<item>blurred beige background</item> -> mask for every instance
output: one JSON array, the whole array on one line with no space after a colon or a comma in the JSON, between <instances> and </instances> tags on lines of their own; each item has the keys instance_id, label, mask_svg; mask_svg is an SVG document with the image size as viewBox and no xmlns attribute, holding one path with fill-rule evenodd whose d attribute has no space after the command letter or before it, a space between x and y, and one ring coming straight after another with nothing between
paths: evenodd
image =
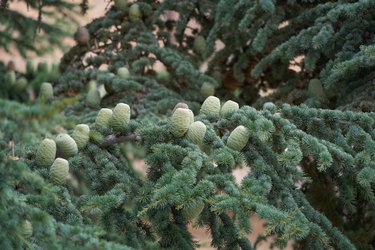
<instances>
[{"instance_id":1,"label":"blurred beige background","mask_svg":"<svg viewBox=\"0 0 375 250\"><path fill-rule=\"evenodd\" d=\"M89 9L87 15L78 17L80 25L84 25L90 22L94 19L101 16L106 12L106 8L107 8L113 4L109 1L101 0L89 0ZM6 64L12 59L15 63L17 70L21 71L25 71L26 66L26 62L19 53L15 50L11 50L10 53L5 51L0 48L0 60ZM33 61L35 65L39 62L42 61L50 63L58 63L60 59L63 54L63 51L57 49L53 54L38 56L31 54L30 53L29 58ZM37 19L37 12L31 11L27 9L25 2L17 1L10 1L10 9L12 9L34 18ZM67 46L75 44L73 38L67 38L64 42ZM76 3L78 1L71 0L71 2ZM70 32L74 33L75 29Z\"/></svg>"}]
</instances>

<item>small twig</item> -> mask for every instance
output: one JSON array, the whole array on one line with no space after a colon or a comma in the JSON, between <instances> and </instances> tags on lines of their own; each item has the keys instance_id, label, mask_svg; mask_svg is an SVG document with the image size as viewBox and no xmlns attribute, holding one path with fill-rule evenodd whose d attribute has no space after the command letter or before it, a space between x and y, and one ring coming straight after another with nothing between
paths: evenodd
<instances>
[{"instance_id":1,"label":"small twig","mask_svg":"<svg viewBox=\"0 0 375 250\"><path fill-rule=\"evenodd\" d=\"M101 144L100 143L100 147L107 147L114 144L123 142L132 141L136 141L140 140L140 137L133 133L125 136L108 135L110 136L105 137L105 141Z\"/></svg>"},{"instance_id":2,"label":"small twig","mask_svg":"<svg viewBox=\"0 0 375 250\"><path fill-rule=\"evenodd\" d=\"M15 157L15 151L14 142L15 141L11 140L9 142L9 147L11 150L12 156L14 160Z\"/></svg>"}]
</instances>

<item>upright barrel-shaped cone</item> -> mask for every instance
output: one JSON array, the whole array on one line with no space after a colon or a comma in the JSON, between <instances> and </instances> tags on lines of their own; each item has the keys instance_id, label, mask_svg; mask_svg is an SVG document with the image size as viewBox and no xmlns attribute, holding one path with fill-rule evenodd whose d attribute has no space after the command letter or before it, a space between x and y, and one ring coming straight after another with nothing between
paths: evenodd
<instances>
[{"instance_id":1,"label":"upright barrel-shaped cone","mask_svg":"<svg viewBox=\"0 0 375 250\"><path fill-rule=\"evenodd\" d=\"M117 71L117 75L121 78L124 79L129 77L130 76L130 72L129 72L128 68L124 67L120 67Z\"/></svg>"},{"instance_id":2,"label":"upright barrel-shaped cone","mask_svg":"<svg viewBox=\"0 0 375 250\"><path fill-rule=\"evenodd\" d=\"M205 124L200 121L196 121L190 125L187 134L187 139L192 142L198 144L199 144L202 142L206 132L206 128Z\"/></svg>"},{"instance_id":3,"label":"upright barrel-shaped cone","mask_svg":"<svg viewBox=\"0 0 375 250\"><path fill-rule=\"evenodd\" d=\"M324 91L320 80L318 79L311 79L308 86L308 93L310 97L323 97L324 95Z\"/></svg>"},{"instance_id":4,"label":"upright barrel-shaped cone","mask_svg":"<svg viewBox=\"0 0 375 250\"><path fill-rule=\"evenodd\" d=\"M123 12L127 10L128 8L128 4L127 0L115 0L114 3L115 6L117 10L123 11Z\"/></svg>"},{"instance_id":5,"label":"upright barrel-shaped cone","mask_svg":"<svg viewBox=\"0 0 375 250\"><path fill-rule=\"evenodd\" d=\"M183 208L182 213L183 217L188 221L192 221L199 217L199 216L202 212L204 208L204 203L202 202L200 202L190 207L187 207Z\"/></svg>"},{"instance_id":6,"label":"upright barrel-shaped cone","mask_svg":"<svg viewBox=\"0 0 375 250\"><path fill-rule=\"evenodd\" d=\"M14 70L9 70L5 75L5 82L9 85L11 85L15 83L16 79L16 74Z\"/></svg>"},{"instance_id":7,"label":"upright barrel-shaped cone","mask_svg":"<svg viewBox=\"0 0 375 250\"><path fill-rule=\"evenodd\" d=\"M129 9L129 17L131 22L136 22L140 21L142 17L142 13L140 8L138 4L132 4L130 8Z\"/></svg>"},{"instance_id":8,"label":"upright barrel-shaped cone","mask_svg":"<svg viewBox=\"0 0 375 250\"><path fill-rule=\"evenodd\" d=\"M130 119L131 113L129 105L122 103L118 103L120 104L117 104L113 111L113 113L110 122L110 126L115 130L121 130L125 125L129 123Z\"/></svg>"},{"instance_id":9,"label":"upright barrel-shaped cone","mask_svg":"<svg viewBox=\"0 0 375 250\"><path fill-rule=\"evenodd\" d=\"M204 37L200 35L199 35L195 37L193 47L194 52L198 55L203 56L206 54L207 46L206 47L206 42Z\"/></svg>"},{"instance_id":10,"label":"upright barrel-shaped cone","mask_svg":"<svg viewBox=\"0 0 375 250\"><path fill-rule=\"evenodd\" d=\"M23 237L28 238L31 236L32 236L33 232L33 227L30 221L28 220L23 220L21 226L21 233Z\"/></svg>"},{"instance_id":11,"label":"upright barrel-shaped cone","mask_svg":"<svg viewBox=\"0 0 375 250\"><path fill-rule=\"evenodd\" d=\"M185 134L189 128L190 124L192 123L194 118L192 118L192 111L188 109L181 108L177 108L173 114L171 118L171 131L173 135L177 137L181 137L185 135Z\"/></svg>"},{"instance_id":12,"label":"upright barrel-shaped cone","mask_svg":"<svg viewBox=\"0 0 375 250\"><path fill-rule=\"evenodd\" d=\"M221 109L221 112L222 116L226 117L227 116L229 112L238 110L239 109L239 105L238 103L231 100L228 100L228 101L224 103Z\"/></svg>"},{"instance_id":13,"label":"upright barrel-shaped cone","mask_svg":"<svg viewBox=\"0 0 375 250\"><path fill-rule=\"evenodd\" d=\"M79 149L80 149L84 148L87 144L89 140L89 136L90 130L89 126L85 124L78 124L75 128L74 132L73 132L72 136L76 143Z\"/></svg>"},{"instance_id":14,"label":"upright barrel-shaped cone","mask_svg":"<svg viewBox=\"0 0 375 250\"><path fill-rule=\"evenodd\" d=\"M99 91L96 89L90 89L88 93L86 98L87 104L90 108L96 108L100 106L101 99Z\"/></svg>"},{"instance_id":15,"label":"upright barrel-shaped cone","mask_svg":"<svg viewBox=\"0 0 375 250\"><path fill-rule=\"evenodd\" d=\"M194 114L189 108L188 111L190 115L190 124L194 122Z\"/></svg>"},{"instance_id":16,"label":"upright barrel-shaped cone","mask_svg":"<svg viewBox=\"0 0 375 250\"><path fill-rule=\"evenodd\" d=\"M180 102L181 103L177 103L174 108L172 112L173 113L179 108L189 109L188 105L186 103Z\"/></svg>"},{"instance_id":17,"label":"upright barrel-shaped cone","mask_svg":"<svg viewBox=\"0 0 375 250\"><path fill-rule=\"evenodd\" d=\"M90 39L90 35L88 29L85 27L79 27L74 35L74 38L79 45L87 45Z\"/></svg>"},{"instance_id":18,"label":"upright barrel-shaped cone","mask_svg":"<svg viewBox=\"0 0 375 250\"><path fill-rule=\"evenodd\" d=\"M107 128L109 124L109 122L112 116L113 112L111 109L106 108L102 108L99 112L96 118L95 122L95 126L98 128Z\"/></svg>"},{"instance_id":19,"label":"upright barrel-shaped cone","mask_svg":"<svg viewBox=\"0 0 375 250\"><path fill-rule=\"evenodd\" d=\"M57 153L58 156L66 159L78 153L78 147L75 141L72 137L67 134L60 134L56 137Z\"/></svg>"},{"instance_id":20,"label":"upright barrel-shaped cone","mask_svg":"<svg viewBox=\"0 0 375 250\"><path fill-rule=\"evenodd\" d=\"M56 156L56 145L55 141L47 138L43 140L39 146L36 155L36 164L39 166L50 166L53 162Z\"/></svg>"},{"instance_id":21,"label":"upright barrel-shaped cone","mask_svg":"<svg viewBox=\"0 0 375 250\"><path fill-rule=\"evenodd\" d=\"M61 158L57 158L53 163L50 169L49 174L50 177L53 182L57 184L64 184L68 175L69 171L69 164L67 160Z\"/></svg>"},{"instance_id":22,"label":"upright barrel-shaped cone","mask_svg":"<svg viewBox=\"0 0 375 250\"><path fill-rule=\"evenodd\" d=\"M234 150L241 151L246 145L247 144L250 137L250 133L247 128L241 125L240 125L233 130L229 136L227 142L227 146L232 149Z\"/></svg>"},{"instance_id":23,"label":"upright barrel-shaped cone","mask_svg":"<svg viewBox=\"0 0 375 250\"><path fill-rule=\"evenodd\" d=\"M209 114L219 114L220 112L220 102L219 98L218 98L214 96L209 96L203 103L201 107L200 112L202 114L208 115Z\"/></svg>"},{"instance_id":24,"label":"upright barrel-shaped cone","mask_svg":"<svg viewBox=\"0 0 375 250\"><path fill-rule=\"evenodd\" d=\"M210 97L208 96L213 96L215 92L215 89L213 85L207 82L204 82L201 87L200 92L205 98Z\"/></svg>"},{"instance_id":25,"label":"upright barrel-shaped cone","mask_svg":"<svg viewBox=\"0 0 375 250\"><path fill-rule=\"evenodd\" d=\"M52 83L45 82L43 83L42 83L40 87L39 98L43 99L44 100L48 100L53 98L53 88L51 84Z\"/></svg>"},{"instance_id":26,"label":"upright barrel-shaped cone","mask_svg":"<svg viewBox=\"0 0 375 250\"><path fill-rule=\"evenodd\" d=\"M22 78L17 79L15 83L14 82L14 87L16 91L20 91L25 90L28 84L28 82L26 78L24 77L20 77Z\"/></svg>"}]
</instances>

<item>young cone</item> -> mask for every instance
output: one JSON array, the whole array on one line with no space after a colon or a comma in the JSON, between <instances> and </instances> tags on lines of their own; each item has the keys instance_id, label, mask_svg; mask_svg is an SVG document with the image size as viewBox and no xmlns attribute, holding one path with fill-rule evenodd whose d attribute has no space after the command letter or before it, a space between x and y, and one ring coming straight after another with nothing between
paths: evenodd
<instances>
[{"instance_id":1,"label":"young cone","mask_svg":"<svg viewBox=\"0 0 375 250\"><path fill-rule=\"evenodd\" d=\"M117 74L120 78L125 79L129 77L130 76L130 72L129 72L128 68L124 67L121 67L117 70Z\"/></svg>"},{"instance_id":2,"label":"young cone","mask_svg":"<svg viewBox=\"0 0 375 250\"><path fill-rule=\"evenodd\" d=\"M99 112L96 118L95 122L95 126L98 128L107 128L108 126L113 113L114 112L110 109L106 108L102 108Z\"/></svg>"},{"instance_id":3,"label":"young cone","mask_svg":"<svg viewBox=\"0 0 375 250\"><path fill-rule=\"evenodd\" d=\"M14 82L14 86L16 91L20 91L25 90L28 84L28 82L26 78L24 77L20 77L22 78L17 79L15 83Z\"/></svg>"},{"instance_id":4,"label":"young cone","mask_svg":"<svg viewBox=\"0 0 375 250\"><path fill-rule=\"evenodd\" d=\"M192 142L196 144L198 144L202 143L204 137L206 132L206 128L205 124L200 121L196 121L190 125L187 134L187 139Z\"/></svg>"},{"instance_id":5,"label":"young cone","mask_svg":"<svg viewBox=\"0 0 375 250\"><path fill-rule=\"evenodd\" d=\"M87 105L91 108L96 108L100 106L101 99L99 91L96 89L92 89L88 92L87 96L86 101L87 99Z\"/></svg>"},{"instance_id":6,"label":"young cone","mask_svg":"<svg viewBox=\"0 0 375 250\"><path fill-rule=\"evenodd\" d=\"M12 70L8 71L5 75L5 80L7 84L14 84L16 80L16 76L15 71Z\"/></svg>"},{"instance_id":7,"label":"young cone","mask_svg":"<svg viewBox=\"0 0 375 250\"><path fill-rule=\"evenodd\" d=\"M239 104L231 100L227 100L229 101L225 102L221 109L221 115L225 117L229 112L238 110L239 108Z\"/></svg>"},{"instance_id":8,"label":"young cone","mask_svg":"<svg viewBox=\"0 0 375 250\"><path fill-rule=\"evenodd\" d=\"M97 85L96 80L90 80L87 84L87 90L89 91L93 89L96 89L97 87Z\"/></svg>"},{"instance_id":9,"label":"young cone","mask_svg":"<svg viewBox=\"0 0 375 250\"><path fill-rule=\"evenodd\" d=\"M177 103L174 108L172 112L173 114L178 108L189 109L188 105L186 103L180 102L181 103Z\"/></svg>"},{"instance_id":10,"label":"young cone","mask_svg":"<svg viewBox=\"0 0 375 250\"><path fill-rule=\"evenodd\" d=\"M41 84L40 88L39 97L44 100L49 100L53 98L53 88L51 84L52 83L45 82Z\"/></svg>"},{"instance_id":11,"label":"young cone","mask_svg":"<svg viewBox=\"0 0 375 250\"><path fill-rule=\"evenodd\" d=\"M140 8L138 4L132 4L129 10L129 17L131 22L137 22L141 20L142 16L142 14Z\"/></svg>"},{"instance_id":12,"label":"young cone","mask_svg":"<svg viewBox=\"0 0 375 250\"><path fill-rule=\"evenodd\" d=\"M213 85L207 82L204 82L201 87L200 92L202 95L202 96L206 98L210 96L213 96L215 92L215 89Z\"/></svg>"},{"instance_id":13,"label":"young cone","mask_svg":"<svg viewBox=\"0 0 375 250\"><path fill-rule=\"evenodd\" d=\"M195 205L191 207L187 208L185 208L182 210L182 214L184 218L188 221L191 221L196 219L200 215L204 208L204 203L202 202L200 202Z\"/></svg>"},{"instance_id":14,"label":"young cone","mask_svg":"<svg viewBox=\"0 0 375 250\"><path fill-rule=\"evenodd\" d=\"M110 126L115 130L121 130L125 125L129 123L130 119L131 113L129 105L122 103L118 103L120 104L117 104L113 111L112 118L111 116L110 122Z\"/></svg>"},{"instance_id":15,"label":"young cone","mask_svg":"<svg viewBox=\"0 0 375 250\"><path fill-rule=\"evenodd\" d=\"M128 5L127 0L115 0L114 3L115 6L117 10L119 10L123 12L124 12L128 9Z\"/></svg>"},{"instance_id":16,"label":"young cone","mask_svg":"<svg viewBox=\"0 0 375 250\"><path fill-rule=\"evenodd\" d=\"M59 157L66 158L66 159L78 153L78 147L75 141L72 137L67 134L60 134L56 137L57 153L57 154Z\"/></svg>"},{"instance_id":17,"label":"young cone","mask_svg":"<svg viewBox=\"0 0 375 250\"><path fill-rule=\"evenodd\" d=\"M310 97L323 97L324 95L324 91L320 80L318 79L311 79L308 86L308 92Z\"/></svg>"},{"instance_id":18,"label":"young cone","mask_svg":"<svg viewBox=\"0 0 375 250\"><path fill-rule=\"evenodd\" d=\"M49 173L51 180L57 184L64 184L66 179L69 172L69 164L67 160L61 158L57 158L53 163L50 169Z\"/></svg>"},{"instance_id":19,"label":"young cone","mask_svg":"<svg viewBox=\"0 0 375 250\"><path fill-rule=\"evenodd\" d=\"M90 35L88 29L85 27L79 27L77 31L74 35L74 38L79 45L87 45L90 39Z\"/></svg>"},{"instance_id":20,"label":"young cone","mask_svg":"<svg viewBox=\"0 0 375 250\"><path fill-rule=\"evenodd\" d=\"M205 55L207 49L206 42L204 37L200 35L199 35L195 37L193 47L194 52L198 55L203 56Z\"/></svg>"},{"instance_id":21,"label":"young cone","mask_svg":"<svg viewBox=\"0 0 375 250\"><path fill-rule=\"evenodd\" d=\"M32 236L33 232L33 227L30 221L28 220L24 220L21 225L21 233L24 238L28 238Z\"/></svg>"},{"instance_id":22,"label":"young cone","mask_svg":"<svg viewBox=\"0 0 375 250\"><path fill-rule=\"evenodd\" d=\"M89 126L85 124L78 124L75 128L74 132L73 132L72 136L76 143L79 149L80 149L84 148L87 144L89 140L89 136L90 130Z\"/></svg>"},{"instance_id":23,"label":"young cone","mask_svg":"<svg viewBox=\"0 0 375 250\"><path fill-rule=\"evenodd\" d=\"M171 131L173 135L177 137L181 137L185 135L185 134L189 128L190 124L193 122L192 119L192 111L188 109L181 108L177 108L175 112L173 114L171 118Z\"/></svg>"},{"instance_id":24,"label":"young cone","mask_svg":"<svg viewBox=\"0 0 375 250\"><path fill-rule=\"evenodd\" d=\"M220 102L219 98L218 98L214 96L209 96L203 103L200 110L200 114L208 115L209 114L219 114L220 112Z\"/></svg>"},{"instance_id":25,"label":"young cone","mask_svg":"<svg viewBox=\"0 0 375 250\"><path fill-rule=\"evenodd\" d=\"M247 144L250 137L250 133L247 128L243 127L245 126L240 125L233 130L228 138L227 142L227 146L230 148L234 150L241 151L246 145Z\"/></svg>"},{"instance_id":26,"label":"young cone","mask_svg":"<svg viewBox=\"0 0 375 250\"><path fill-rule=\"evenodd\" d=\"M39 166L50 166L53 162L56 156L56 142L52 140L47 138L43 140L39 146L36 155L36 164Z\"/></svg>"}]
</instances>

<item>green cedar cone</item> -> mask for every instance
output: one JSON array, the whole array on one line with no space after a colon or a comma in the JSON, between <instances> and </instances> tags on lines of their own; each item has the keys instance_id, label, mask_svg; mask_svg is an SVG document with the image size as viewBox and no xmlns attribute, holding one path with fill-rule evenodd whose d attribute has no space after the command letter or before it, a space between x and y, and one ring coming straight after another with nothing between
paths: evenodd
<instances>
[{"instance_id":1,"label":"green cedar cone","mask_svg":"<svg viewBox=\"0 0 375 250\"><path fill-rule=\"evenodd\" d=\"M120 78L124 79L129 77L130 75L130 73L127 67L121 67L117 70L117 74Z\"/></svg>"},{"instance_id":2,"label":"green cedar cone","mask_svg":"<svg viewBox=\"0 0 375 250\"><path fill-rule=\"evenodd\" d=\"M97 87L97 85L96 80L90 80L87 84L87 90L89 91L93 89L96 89Z\"/></svg>"},{"instance_id":3,"label":"green cedar cone","mask_svg":"<svg viewBox=\"0 0 375 250\"><path fill-rule=\"evenodd\" d=\"M174 108L172 112L173 114L178 108L189 109L188 105L186 103L180 102L181 103L177 103Z\"/></svg>"},{"instance_id":4,"label":"green cedar cone","mask_svg":"<svg viewBox=\"0 0 375 250\"><path fill-rule=\"evenodd\" d=\"M227 142L227 146L232 149L235 150L240 151L245 147L248 142L250 135L250 131L249 133L248 129L241 125L240 125L233 130L228 138Z\"/></svg>"},{"instance_id":5,"label":"green cedar cone","mask_svg":"<svg viewBox=\"0 0 375 250\"><path fill-rule=\"evenodd\" d=\"M142 16L142 14L140 8L138 4L132 4L129 10L129 17L131 22L137 22L141 20Z\"/></svg>"},{"instance_id":6,"label":"green cedar cone","mask_svg":"<svg viewBox=\"0 0 375 250\"><path fill-rule=\"evenodd\" d=\"M206 42L204 37L200 35L199 35L195 37L193 47L194 52L198 55L204 56L206 52Z\"/></svg>"},{"instance_id":7,"label":"green cedar cone","mask_svg":"<svg viewBox=\"0 0 375 250\"><path fill-rule=\"evenodd\" d=\"M174 136L178 137L182 137L188 130L191 123L193 122L192 117L192 111L188 109L182 108L177 108L173 114L171 118L171 131Z\"/></svg>"},{"instance_id":8,"label":"green cedar cone","mask_svg":"<svg viewBox=\"0 0 375 250\"><path fill-rule=\"evenodd\" d=\"M53 163L50 169L49 174L50 177L52 181L58 184L64 184L66 179L69 172L69 165L68 161L62 158L57 158Z\"/></svg>"},{"instance_id":9,"label":"green cedar cone","mask_svg":"<svg viewBox=\"0 0 375 250\"><path fill-rule=\"evenodd\" d=\"M189 108L188 111L190 115L190 124L194 122L194 114Z\"/></svg>"},{"instance_id":10,"label":"green cedar cone","mask_svg":"<svg viewBox=\"0 0 375 250\"><path fill-rule=\"evenodd\" d=\"M78 153L78 148L77 144L73 138L67 134L59 134L56 138L57 151L57 155L60 157L66 158L66 159Z\"/></svg>"},{"instance_id":11,"label":"green cedar cone","mask_svg":"<svg viewBox=\"0 0 375 250\"><path fill-rule=\"evenodd\" d=\"M114 5L116 9L121 11L124 12L128 9L128 5L127 0L114 0Z\"/></svg>"},{"instance_id":12,"label":"green cedar cone","mask_svg":"<svg viewBox=\"0 0 375 250\"><path fill-rule=\"evenodd\" d=\"M88 93L86 98L87 104L90 108L96 108L100 106L101 99L99 91L96 89L91 89Z\"/></svg>"},{"instance_id":13,"label":"green cedar cone","mask_svg":"<svg viewBox=\"0 0 375 250\"><path fill-rule=\"evenodd\" d=\"M221 113L225 118L226 114L227 114L232 111L235 111L239 109L239 105L238 103L231 100L227 100L229 101L226 101L223 105L221 109Z\"/></svg>"},{"instance_id":14,"label":"green cedar cone","mask_svg":"<svg viewBox=\"0 0 375 250\"><path fill-rule=\"evenodd\" d=\"M156 74L156 76L157 80L164 81L168 81L170 77L170 75L168 71L158 71Z\"/></svg>"},{"instance_id":15,"label":"green cedar cone","mask_svg":"<svg viewBox=\"0 0 375 250\"><path fill-rule=\"evenodd\" d=\"M115 130L121 130L125 125L129 123L131 114L129 105L122 103L118 103L114 109L113 114L110 120L110 126Z\"/></svg>"},{"instance_id":16,"label":"green cedar cone","mask_svg":"<svg viewBox=\"0 0 375 250\"><path fill-rule=\"evenodd\" d=\"M40 87L39 98L43 99L44 100L49 100L53 98L53 88L51 84L52 83L45 82L43 83L42 83Z\"/></svg>"},{"instance_id":17,"label":"green cedar cone","mask_svg":"<svg viewBox=\"0 0 375 250\"><path fill-rule=\"evenodd\" d=\"M14 84L14 87L16 91L21 91L25 89L26 89L26 88L28 84L28 82L26 78L24 77L19 78Z\"/></svg>"},{"instance_id":18,"label":"green cedar cone","mask_svg":"<svg viewBox=\"0 0 375 250\"><path fill-rule=\"evenodd\" d=\"M218 82L220 83L222 80L223 76L220 70L219 69L215 69L212 74L211 76Z\"/></svg>"},{"instance_id":19,"label":"green cedar cone","mask_svg":"<svg viewBox=\"0 0 375 250\"><path fill-rule=\"evenodd\" d=\"M93 64L99 67L101 65L105 62L105 58L104 57L99 55L100 56L96 56L92 58L92 60Z\"/></svg>"},{"instance_id":20,"label":"green cedar cone","mask_svg":"<svg viewBox=\"0 0 375 250\"><path fill-rule=\"evenodd\" d=\"M80 149L84 148L87 144L89 140L89 136L90 130L89 126L85 124L78 124L75 128L74 132L73 132L72 136L76 143L79 149Z\"/></svg>"},{"instance_id":21,"label":"green cedar cone","mask_svg":"<svg viewBox=\"0 0 375 250\"><path fill-rule=\"evenodd\" d=\"M15 71L12 70L8 71L5 75L5 82L8 84L14 84L16 80L16 76Z\"/></svg>"},{"instance_id":22,"label":"green cedar cone","mask_svg":"<svg viewBox=\"0 0 375 250\"><path fill-rule=\"evenodd\" d=\"M53 162L56 156L56 145L55 141L47 138L43 140L39 146L36 155L36 164L39 166L50 166Z\"/></svg>"},{"instance_id":23,"label":"green cedar cone","mask_svg":"<svg viewBox=\"0 0 375 250\"><path fill-rule=\"evenodd\" d=\"M34 74L35 72L35 70L33 62L29 60L27 60L26 63L26 72L29 74Z\"/></svg>"},{"instance_id":24,"label":"green cedar cone","mask_svg":"<svg viewBox=\"0 0 375 250\"><path fill-rule=\"evenodd\" d=\"M187 134L187 139L192 142L196 144L200 144L202 142L206 132L206 128L205 124L200 121L196 121L190 125Z\"/></svg>"},{"instance_id":25,"label":"green cedar cone","mask_svg":"<svg viewBox=\"0 0 375 250\"><path fill-rule=\"evenodd\" d=\"M111 109L106 108L102 108L97 115L95 122L95 126L99 128L107 128L108 126L113 113Z\"/></svg>"},{"instance_id":26,"label":"green cedar cone","mask_svg":"<svg viewBox=\"0 0 375 250\"><path fill-rule=\"evenodd\" d=\"M273 103L271 102L267 102L263 104L263 109L267 110L272 112L277 110L277 106Z\"/></svg>"},{"instance_id":27,"label":"green cedar cone","mask_svg":"<svg viewBox=\"0 0 375 250\"><path fill-rule=\"evenodd\" d=\"M195 219L200 215L204 208L204 204L203 202L199 202L199 203L193 206L188 208L184 208L182 211L182 214L184 218L188 221L191 221Z\"/></svg>"},{"instance_id":28,"label":"green cedar cone","mask_svg":"<svg viewBox=\"0 0 375 250\"><path fill-rule=\"evenodd\" d=\"M112 84L112 80L108 80L104 83L104 87L107 93L110 94L114 94L115 92L115 91ZM116 75L111 72L107 74L112 78Z\"/></svg>"},{"instance_id":29,"label":"green cedar cone","mask_svg":"<svg viewBox=\"0 0 375 250\"><path fill-rule=\"evenodd\" d=\"M39 62L37 66L37 71L40 73L47 73L49 71L49 67L48 67L47 63L43 62Z\"/></svg>"},{"instance_id":30,"label":"green cedar cone","mask_svg":"<svg viewBox=\"0 0 375 250\"><path fill-rule=\"evenodd\" d=\"M202 86L201 85L200 93L206 98L210 96L213 96L215 92L215 89L213 85L207 82L204 82Z\"/></svg>"},{"instance_id":31,"label":"green cedar cone","mask_svg":"<svg viewBox=\"0 0 375 250\"><path fill-rule=\"evenodd\" d=\"M90 35L88 29L85 27L79 27L74 35L74 38L79 45L87 45L90 39Z\"/></svg>"},{"instance_id":32,"label":"green cedar cone","mask_svg":"<svg viewBox=\"0 0 375 250\"><path fill-rule=\"evenodd\" d=\"M311 79L308 86L308 92L310 97L323 97L324 95L324 91L320 80L318 79Z\"/></svg>"},{"instance_id":33,"label":"green cedar cone","mask_svg":"<svg viewBox=\"0 0 375 250\"><path fill-rule=\"evenodd\" d=\"M21 233L24 238L28 238L32 236L33 232L33 227L30 221L28 220L24 220L21 225Z\"/></svg>"},{"instance_id":34,"label":"green cedar cone","mask_svg":"<svg viewBox=\"0 0 375 250\"><path fill-rule=\"evenodd\" d=\"M200 114L204 114L207 115L211 113L215 114L219 114L220 112L220 102L219 98L218 98L214 96L210 96L206 98L206 99L203 103L200 110Z\"/></svg>"}]
</instances>

